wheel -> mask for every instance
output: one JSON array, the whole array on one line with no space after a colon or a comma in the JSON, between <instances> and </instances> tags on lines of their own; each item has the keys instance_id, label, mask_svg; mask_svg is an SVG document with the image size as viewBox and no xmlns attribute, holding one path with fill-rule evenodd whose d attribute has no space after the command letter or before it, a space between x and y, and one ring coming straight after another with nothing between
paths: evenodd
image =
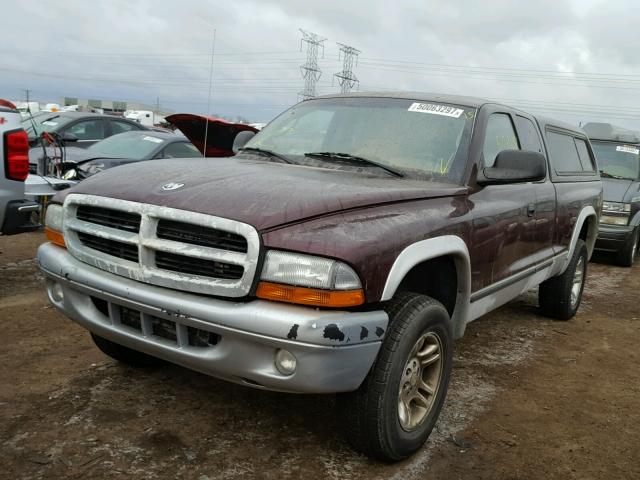
<instances>
[{"instance_id":1,"label":"wheel","mask_svg":"<svg viewBox=\"0 0 640 480\"><path fill-rule=\"evenodd\" d=\"M135 367L146 367L158 365L162 363L162 360L157 358L113 342L97 335L93 333L91 333L92 340L101 351L108 356L124 364Z\"/></svg>"},{"instance_id":2,"label":"wheel","mask_svg":"<svg viewBox=\"0 0 640 480\"><path fill-rule=\"evenodd\" d=\"M634 264L638 248L639 238L639 227L636 227L633 232L630 239L622 250L618 252L617 257L617 261L621 266L630 267Z\"/></svg>"},{"instance_id":3,"label":"wheel","mask_svg":"<svg viewBox=\"0 0 640 480\"><path fill-rule=\"evenodd\" d=\"M390 324L376 361L361 387L354 392L340 395L338 401L348 439L355 449L367 455L385 461L397 461L407 457L420 448L428 438L436 422L446 396L452 364L452 328L448 313L442 304L427 296L410 293L399 293L387 306Z\"/></svg>"},{"instance_id":4,"label":"wheel","mask_svg":"<svg viewBox=\"0 0 640 480\"><path fill-rule=\"evenodd\" d=\"M539 305L543 315L560 320L567 320L573 317L579 308L586 278L588 257L586 244L582 239L578 239L573 255L564 273L558 276L549 279L539 285Z\"/></svg>"}]
</instances>

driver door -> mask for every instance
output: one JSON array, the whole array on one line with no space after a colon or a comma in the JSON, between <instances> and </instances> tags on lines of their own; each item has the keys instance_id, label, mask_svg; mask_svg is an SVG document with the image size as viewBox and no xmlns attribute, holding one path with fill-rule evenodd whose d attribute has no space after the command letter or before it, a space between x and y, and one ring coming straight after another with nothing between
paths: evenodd
<instances>
[{"instance_id":1,"label":"driver door","mask_svg":"<svg viewBox=\"0 0 640 480\"><path fill-rule=\"evenodd\" d=\"M516 184L486 185L470 195L469 199L472 203L474 216L472 232L472 290L476 291L514 275L530 267L533 261L532 257L536 248L536 222L534 217L536 197L535 188L531 182ZM504 111L497 111L489 114L487 118L481 158L482 168L493 166L496 156L503 150L521 149L521 143L516 130L512 113Z\"/></svg>"}]
</instances>

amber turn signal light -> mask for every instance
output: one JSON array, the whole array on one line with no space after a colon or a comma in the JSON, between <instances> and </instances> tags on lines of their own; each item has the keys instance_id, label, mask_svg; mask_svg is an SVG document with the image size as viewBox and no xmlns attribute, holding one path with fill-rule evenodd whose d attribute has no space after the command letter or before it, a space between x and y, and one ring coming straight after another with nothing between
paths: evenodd
<instances>
[{"instance_id":1,"label":"amber turn signal light","mask_svg":"<svg viewBox=\"0 0 640 480\"><path fill-rule=\"evenodd\" d=\"M48 240L52 243L61 247L66 248L66 246L63 234L59 232L48 227L45 227L45 235Z\"/></svg>"},{"instance_id":2,"label":"amber turn signal light","mask_svg":"<svg viewBox=\"0 0 640 480\"><path fill-rule=\"evenodd\" d=\"M323 307L347 307L360 305L364 303L364 294L363 290L332 291L319 289L308 288L265 282L259 282L256 295L260 298L275 301Z\"/></svg>"}]
</instances>

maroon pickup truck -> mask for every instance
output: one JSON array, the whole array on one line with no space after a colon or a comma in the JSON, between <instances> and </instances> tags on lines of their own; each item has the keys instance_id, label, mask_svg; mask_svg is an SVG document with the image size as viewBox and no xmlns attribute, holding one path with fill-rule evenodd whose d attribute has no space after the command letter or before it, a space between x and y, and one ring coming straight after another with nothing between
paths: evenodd
<instances>
[{"instance_id":1,"label":"maroon pickup truck","mask_svg":"<svg viewBox=\"0 0 640 480\"><path fill-rule=\"evenodd\" d=\"M88 329L100 350L126 364L145 365L161 359L250 387L300 393L336 393L348 436L356 449L383 460L400 460L420 448L432 430L445 400L452 364L452 345L470 322L538 285L541 314L565 321L579 309L589 258L594 248L602 202L602 184L586 134L574 127L481 99L424 94L386 93L329 96L302 102L280 115L244 145L233 159L170 159L124 166L101 173L56 196L47 213L47 242L37 252L51 302L71 319Z\"/></svg>"}]
</instances>

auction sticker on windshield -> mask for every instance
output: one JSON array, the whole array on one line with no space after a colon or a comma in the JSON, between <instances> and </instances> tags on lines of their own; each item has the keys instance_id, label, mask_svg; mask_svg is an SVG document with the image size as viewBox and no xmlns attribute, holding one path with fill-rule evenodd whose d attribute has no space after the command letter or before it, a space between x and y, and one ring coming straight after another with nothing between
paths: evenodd
<instances>
[{"instance_id":1,"label":"auction sticker on windshield","mask_svg":"<svg viewBox=\"0 0 640 480\"><path fill-rule=\"evenodd\" d=\"M630 146L625 146L617 146L615 151L629 153L637 155L640 154L640 149Z\"/></svg>"},{"instance_id":2,"label":"auction sticker on windshield","mask_svg":"<svg viewBox=\"0 0 640 480\"><path fill-rule=\"evenodd\" d=\"M408 111L415 112L427 113L436 115L440 115L458 118L464 113L463 109L458 108L446 105L435 104L427 103L413 103L408 109Z\"/></svg>"}]
</instances>

